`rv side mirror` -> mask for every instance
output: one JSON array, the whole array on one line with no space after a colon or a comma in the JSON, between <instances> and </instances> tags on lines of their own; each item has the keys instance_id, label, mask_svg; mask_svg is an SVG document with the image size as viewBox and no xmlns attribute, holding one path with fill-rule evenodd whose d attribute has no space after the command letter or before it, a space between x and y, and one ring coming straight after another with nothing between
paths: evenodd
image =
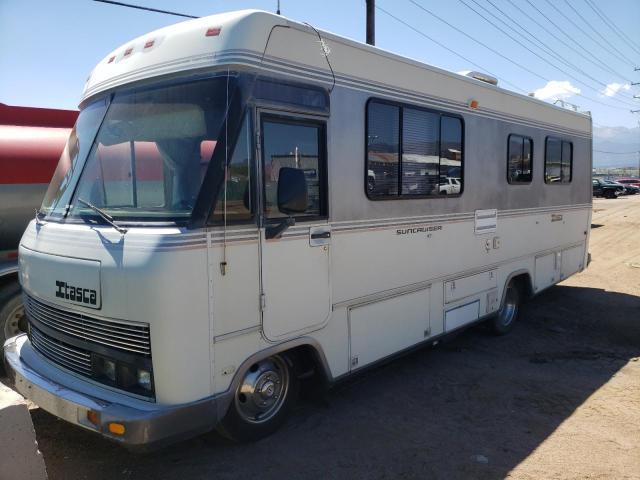
<instances>
[{"instance_id":1,"label":"rv side mirror","mask_svg":"<svg viewBox=\"0 0 640 480\"><path fill-rule=\"evenodd\" d=\"M303 213L307 210L308 204L308 189L305 175L303 170L287 167L282 167L279 172L277 193L278 207L279 211L288 215L278 223L267 227L265 231L265 235L266 239L279 238L285 230L295 224L295 218L292 216L297 213Z\"/></svg>"},{"instance_id":2,"label":"rv side mirror","mask_svg":"<svg viewBox=\"0 0 640 480\"><path fill-rule=\"evenodd\" d=\"M289 167L282 167L279 172L277 193L278 209L283 213L290 215L298 213L303 213L307 210L308 204L308 190L306 178L303 170Z\"/></svg>"}]
</instances>

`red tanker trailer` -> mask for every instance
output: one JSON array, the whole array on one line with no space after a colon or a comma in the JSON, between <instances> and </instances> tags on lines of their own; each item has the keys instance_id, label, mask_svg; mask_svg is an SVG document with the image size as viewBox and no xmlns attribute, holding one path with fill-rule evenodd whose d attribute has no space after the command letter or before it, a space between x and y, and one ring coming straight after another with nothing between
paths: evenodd
<instances>
[{"instance_id":1,"label":"red tanker trailer","mask_svg":"<svg viewBox=\"0 0 640 480\"><path fill-rule=\"evenodd\" d=\"M39 207L57 164L65 144L78 115L78 111L11 106L0 104L0 341L13 336L23 329L24 316L18 279L18 245L23 232Z\"/></svg>"}]
</instances>

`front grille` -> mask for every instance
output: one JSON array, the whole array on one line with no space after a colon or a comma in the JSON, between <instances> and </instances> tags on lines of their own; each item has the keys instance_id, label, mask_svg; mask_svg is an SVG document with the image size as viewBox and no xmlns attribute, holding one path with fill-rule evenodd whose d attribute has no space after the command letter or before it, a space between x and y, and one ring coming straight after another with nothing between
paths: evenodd
<instances>
[{"instance_id":1,"label":"front grille","mask_svg":"<svg viewBox=\"0 0 640 480\"><path fill-rule=\"evenodd\" d=\"M28 319L34 323L42 325L60 333L89 342L102 345L122 351L150 356L151 352L149 324L129 323L111 320L105 320L77 312L65 310L48 305L28 295L25 295L25 308Z\"/></svg>"},{"instance_id":2,"label":"front grille","mask_svg":"<svg viewBox=\"0 0 640 480\"><path fill-rule=\"evenodd\" d=\"M30 328L30 339L33 347L45 357L55 363L67 369L79 374L90 377L92 375L91 354L87 351L70 345L48 336L31 325Z\"/></svg>"}]
</instances>

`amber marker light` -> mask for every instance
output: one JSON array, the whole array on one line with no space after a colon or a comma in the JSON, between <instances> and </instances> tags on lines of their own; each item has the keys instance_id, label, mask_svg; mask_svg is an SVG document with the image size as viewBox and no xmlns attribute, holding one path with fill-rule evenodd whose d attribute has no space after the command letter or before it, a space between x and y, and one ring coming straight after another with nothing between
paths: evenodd
<instances>
[{"instance_id":1,"label":"amber marker light","mask_svg":"<svg viewBox=\"0 0 640 480\"><path fill-rule=\"evenodd\" d=\"M479 103L477 100L473 99L469 101L468 106L469 108L474 110L478 108L479 104Z\"/></svg>"},{"instance_id":2,"label":"amber marker light","mask_svg":"<svg viewBox=\"0 0 640 480\"><path fill-rule=\"evenodd\" d=\"M124 425L119 423L111 422L108 426L109 432L114 434L117 435L124 435L125 433L125 427Z\"/></svg>"}]
</instances>

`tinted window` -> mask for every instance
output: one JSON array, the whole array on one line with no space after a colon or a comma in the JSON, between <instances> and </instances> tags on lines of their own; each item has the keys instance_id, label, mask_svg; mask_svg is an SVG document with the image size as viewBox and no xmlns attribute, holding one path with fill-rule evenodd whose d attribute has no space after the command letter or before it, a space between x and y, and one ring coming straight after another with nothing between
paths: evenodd
<instances>
[{"instance_id":1,"label":"tinted window","mask_svg":"<svg viewBox=\"0 0 640 480\"><path fill-rule=\"evenodd\" d=\"M220 190L213 217L217 221L224 221L225 201L227 221L232 222L250 219L252 215L251 174L251 136L250 119L247 114L237 140L233 153L228 163L226 183L225 187Z\"/></svg>"},{"instance_id":2,"label":"tinted window","mask_svg":"<svg viewBox=\"0 0 640 480\"><path fill-rule=\"evenodd\" d=\"M461 192L462 180L462 121L458 118L442 116L441 121L440 156L440 172L441 184L453 184L453 188L446 192L448 194L458 194ZM440 190L441 195L445 193L441 188Z\"/></svg>"},{"instance_id":3,"label":"tinted window","mask_svg":"<svg viewBox=\"0 0 640 480\"><path fill-rule=\"evenodd\" d=\"M399 122L400 108L396 106L371 102L368 108L367 155L367 188L370 197L381 197L398 194L399 148Z\"/></svg>"},{"instance_id":4,"label":"tinted window","mask_svg":"<svg viewBox=\"0 0 640 480\"><path fill-rule=\"evenodd\" d=\"M463 127L461 119L436 112L405 106L384 104L376 101L369 101L367 113L367 156L366 179L367 193L370 198L378 198L423 196L461 193L463 158L462 145Z\"/></svg>"},{"instance_id":5,"label":"tinted window","mask_svg":"<svg viewBox=\"0 0 640 480\"><path fill-rule=\"evenodd\" d=\"M572 143L564 141L562 143L562 149L561 172L562 182L565 183L570 182L572 177Z\"/></svg>"},{"instance_id":6,"label":"tinted window","mask_svg":"<svg viewBox=\"0 0 640 480\"><path fill-rule=\"evenodd\" d=\"M525 138L523 144L522 169L521 177L521 181L526 182L532 182L533 154L533 140L529 138Z\"/></svg>"},{"instance_id":7,"label":"tinted window","mask_svg":"<svg viewBox=\"0 0 640 480\"><path fill-rule=\"evenodd\" d=\"M545 164L545 183L555 183L561 181L561 140L548 138L546 143Z\"/></svg>"},{"instance_id":8,"label":"tinted window","mask_svg":"<svg viewBox=\"0 0 640 480\"><path fill-rule=\"evenodd\" d=\"M270 119L263 122L263 145L265 212L269 218L288 216L279 211L277 201L277 190L280 167L289 167L303 170L307 181L308 191L308 207L303 215L325 215L323 187L324 183L324 160L320 146L322 130L319 125L288 122Z\"/></svg>"},{"instance_id":9,"label":"tinted window","mask_svg":"<svg viewBox=\"0 0 640 480\"><path fill-rule=\"evenodd\" d=\"M546 141L545 158L545 183L567 183L571 182L572 172L572 156L573 150L572 143L555 138L548 137Z\"/></svg>"},{"instance_id":10,"label":"tinted window","mask_svg":"<svg viewBox=\"0 0 640 480\"><path fill-rule=\"evenodd\" d=\"M407 108L403 109L403 118L402 167L402 195L427 195L436 193L440 174L439 169L440 163L438 150L440 131L440 120L439 115L429 112Z\"/></svg>"},{"instance_id":11,"label":"tinted window","mask_svg":"<svg viewBox=\"0 0 640 480\"><path fill-rule=\"evenodd\" d=\"M510 135L508 139L508 179L509 183L529 183L532 179L532 163L533 143L531 139L517 135Z\"/></svg>"}]
</instances>

